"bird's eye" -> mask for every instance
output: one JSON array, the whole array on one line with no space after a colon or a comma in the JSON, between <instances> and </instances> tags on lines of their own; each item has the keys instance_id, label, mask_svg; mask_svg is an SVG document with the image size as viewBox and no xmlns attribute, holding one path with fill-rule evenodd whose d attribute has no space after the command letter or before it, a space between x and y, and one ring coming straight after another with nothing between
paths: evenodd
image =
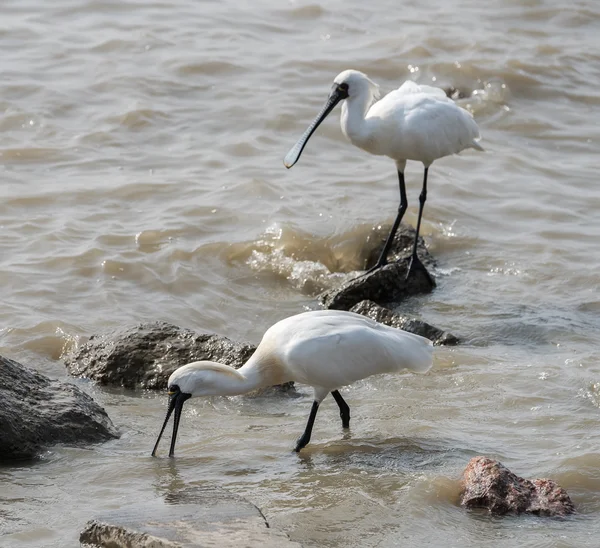
<instances>
[{"instance_id":1,"label":"bird's eye","mask_svg":"<svg viewBox=\"0 0 600 548\"><path fill-rule=\"evenodd\" d=\"M348 84L344 82L339 84L338 84L336 88L337 94L342 98L347 98L349 94L348 91Z\"/></svg>"}]
</instances>

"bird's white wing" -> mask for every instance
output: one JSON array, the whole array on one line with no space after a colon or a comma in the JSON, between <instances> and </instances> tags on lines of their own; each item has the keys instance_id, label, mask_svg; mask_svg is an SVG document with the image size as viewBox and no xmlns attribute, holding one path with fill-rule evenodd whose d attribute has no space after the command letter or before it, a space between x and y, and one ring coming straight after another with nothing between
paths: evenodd
<instances>
[{"instance_id":1,"label":"bird's white wing","mask_svg":"<svg viewBox=\"0 0 600 548\"><path fill-rule=\"evenodd\" d=\"M371 375L397 371L407 368L416 372L426 372L432 365L432 353L431 342L417 335L382 325L370 319L352 313L337 311L328 315L312 316L310 324L297 325L298 330L285 344L280 347L284 354L284 361L292 371L294 379L301 383L326 388L330 390L344 386Z\"/></svg>"},{"instance_id":2,"label":"bird's white wing","mask_svg":"<svg viewBox=\"0 0 600 548\"><path fill-rule=\"evenodd\" d=\"M433 86L422 84L418 84L412 81L406 81L396 90L390 93L396 93L404 95L407 94L422 93L428 95L433 96L444 99L449 99L443 89Z\"/></svg>"},{"instance_id":3,"label":"bird's white wing","mask_svg":"<svg viewBox=\"0 0 600 548\"><path fill-rule=\"evenodd\" d=\"M419 109L423 103L428 104L434 103L455 105L454 101L447 97L445 93L442 89L426 85L420 85L412 81L405 81L400 88L391 91L380 100L373 105L367 114L367 118L374 117L379 117L388 122L393 120L400 121L406 116L411 109Z\"/></svg>"}]
</instances>

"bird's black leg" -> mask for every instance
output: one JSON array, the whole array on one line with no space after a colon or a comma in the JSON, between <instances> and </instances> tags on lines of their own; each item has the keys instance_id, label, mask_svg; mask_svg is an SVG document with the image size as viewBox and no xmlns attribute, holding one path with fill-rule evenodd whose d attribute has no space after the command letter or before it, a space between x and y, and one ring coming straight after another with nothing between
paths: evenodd
<instances>
[{"instance_id":1,"label":"bird's black leg","mask_svg":"<svg viewBox=\"0 0 600 548\"><path fill-rule=\"evenodd\" d=\"M407 201L405 184L404 173L398 170L400 197L400 204L398 210L397 216L392 227L382 250L376 264L366 272L369 273L387 264L387 256L392 245L396 233L402 219L407 208Z\"/></svg>"},{"instance_id":2,"label":"bird's black leg","mask_svg":"<svg viewBox=\"0 0 600 548\"><path fill-rule=\"evenodd\" d=\"M319 404L317 401L313 401L313 403L307 424L304 432L298 440L294 451L298 452L308 444L310 440L313 426L319 406Z\"/></svg>"},{"instance_id":3,"label":"bird's black leg","mask_svg":"<svg viewBox=\"0 0 600 548\"><path fill-rule=\"evenodd\" d=\"M340 416L342 420L342 425L344 429L349 428L350 422L350 409L348 405L338 390L331 391L331 393L339 407L340 411Z\"/></svg>"},{"instance_id":4,"label":"bird's black leg","mask_svg":"<svg viewBox=\"0 0 600 548\"><path fill-rule=\"evenodd\" d=\"M430 282L433 283L429 274L418 257L417 252L417 247L423 210L427 196L427 185L428 167L425 167L422 191L419 197L419 209L418 218L415 237L413 245L412 253L410 262L406 277L408 279L411 273L418 269L422 270L426 275Z\"/></svg>"}]
</instances>

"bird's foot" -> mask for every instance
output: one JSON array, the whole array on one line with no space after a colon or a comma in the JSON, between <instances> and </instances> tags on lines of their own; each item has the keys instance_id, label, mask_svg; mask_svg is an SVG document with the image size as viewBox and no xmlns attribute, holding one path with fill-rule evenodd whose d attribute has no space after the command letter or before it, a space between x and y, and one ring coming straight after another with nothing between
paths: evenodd
<instances>
[{"instance_id":1,"label":"bird's foot","mask_svg":"<svg viewBox=\"0 0 600 548\"><path fill-rule=\"evenodd\" d=\"M379 261L373 266L367 270L365 272L363 275L367 275L372 273L380 269L388 264L388 260L382 260L384 261Z\"/></svg>"},{"instance_id":2,"label":"bird's foot","mask_svg":"<svg viewBox=\"0 0 600 548\"><path fill-rule=\"evenodd\" d=\"M361 279L387 265L389 263L386 261L379 263L379 262L358 276L348 281L347 283L351 283Z\"/></svg>"},{"instance_id":3,"label":"bird's foot","mask_svg":"<svg viewBox=\"0 0 600 548\"><path fill-rule=\"evenodd\" d=\"M306 439L305 436L301 436L297 441L294 450L294 452L298 453L309 443L310 439L311 438Z\"/></svg>"},{"instance_id":4,"label":"bird's foot","mask_svg":"<svg viewBox=\"0 0 600 548\"><path fill-rule=\"evenodd\" d=\"M407 280L412 276L414 276L418 271L422 272L430 284L430 285L434 286L435 284L430 274L416 254L411 257L411 258L407 272L405 278Z\"/></svg>"}]
</instances>

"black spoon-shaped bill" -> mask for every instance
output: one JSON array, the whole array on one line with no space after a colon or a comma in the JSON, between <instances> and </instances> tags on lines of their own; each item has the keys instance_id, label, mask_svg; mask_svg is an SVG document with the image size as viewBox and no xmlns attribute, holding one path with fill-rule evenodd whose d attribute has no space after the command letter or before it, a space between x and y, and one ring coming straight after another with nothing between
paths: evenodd
<instances>
[{"instance_id":1,"label":"black spoon-shaped bill","mask_svg":"<svg viewBox=\"0 0 600 548\"><path fill-rule=\"evenodd\" d=\"M291 168L299 159L310 137L328 115L339 102L347 97L339 88L339 87L334 84L334 88L329 96L327 101L322 109L296 143L287 154L284 159L284 164L287 169Z\"/></svg>"},{"instance_id":2,"label":"black spoon-shaped bill","mask_svg":"<svg viewBox=\"0 0 600 548\"><path fill-rule=\"evenodd\" d=\"M169 453L169 457L173 457L177 434L183 405L185 401L191 397L191 394L186 394L181 392L178 387L171 387L169 394L169 400L168 407L165 419L152 452L151 456L155 457L159 443L170 418L171 414L175 411L174 420L173 431Z\"/></svg>"},{"instance_id":3,"label":"black spoon-shaped bill","mask_svg":"<svg viewBox=\"0 0 600 548\"><path fill-rule=\"evenodd\" d=\"M175 407L175 398L173 394L169 398L168 408L167 411L166 416L159 434L156 442L152 451L151 456L155 456L160 440L161 439L170 417Z\"/></svg>"},{"instance_id":4,"label":"black spoon-shaped bill","mask_svg":"<svg viewBox=\"0 0 600 548\"><path fill-rule=\"evenodd\" d=\"M186 395L179 393L175 407L173 430L170 448L169 453L169 457L173 457L180 420L183 404L186 400L181 397Z\"/></svg>"}]
</instances>

